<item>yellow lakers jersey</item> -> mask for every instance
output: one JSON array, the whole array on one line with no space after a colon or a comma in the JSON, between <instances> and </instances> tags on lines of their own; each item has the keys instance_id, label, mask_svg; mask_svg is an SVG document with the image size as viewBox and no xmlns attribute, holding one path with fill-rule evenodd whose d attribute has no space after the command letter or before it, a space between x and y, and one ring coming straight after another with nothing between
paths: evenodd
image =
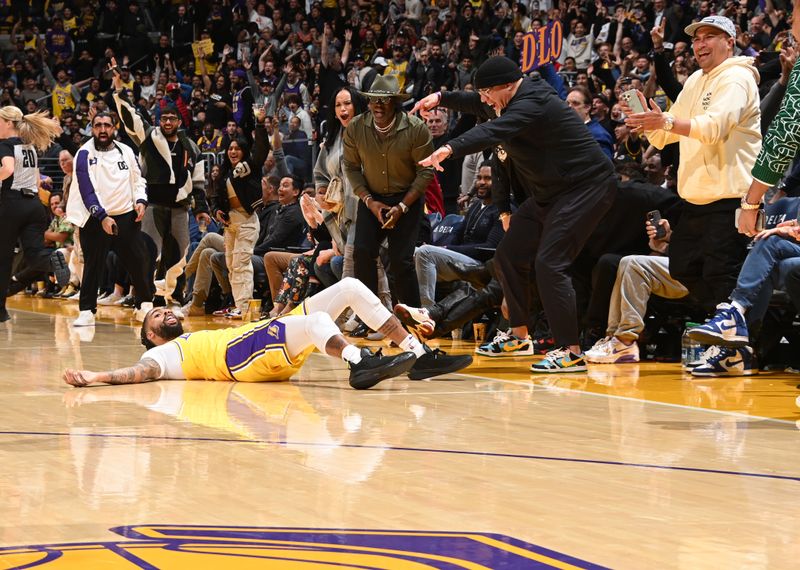
<instances>
[{"instance_id":1,"label":"yellow lakers jersey","mask_svg":"<svg viewBox=\"0 0 800 570\"><path fill-rule=\"evenodd\" d=\"M57 84L52 90L52 101L53 113L55 117L60 117L64 109L73 109L77 106L72 95L72 86L70 83L63 87Z\"/></svg>"},{"instance_id":2,"label":"yellow lakers jersey","mask_svg":"<svg viewBox=\"0 0 800 570\"><path fill-rule=\"evenodd\" d=\"M246 382L279 381L288 379L297 372L314 348L312 345L306 351L292 358L286 348L285 324L279 318L251 323L240 327L226 329L201 331L185 334L170 342L176 343L181 353L181 366L186 378L190 380L228 380ZM304 303L289 313L295 315L305 315Z\"/></svg>"}]
</instances>

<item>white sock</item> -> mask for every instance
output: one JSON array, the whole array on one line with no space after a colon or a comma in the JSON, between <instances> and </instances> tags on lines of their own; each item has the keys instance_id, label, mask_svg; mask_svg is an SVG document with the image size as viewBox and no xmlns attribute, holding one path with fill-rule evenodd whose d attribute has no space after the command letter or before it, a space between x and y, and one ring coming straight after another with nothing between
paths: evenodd
<instances>
[{"instance_id":1,"label":"white sock","mask_svg":"<svg viewBox=\"0 0 800 570\"><path fill-rule=\"evenodd\" d=\"M412 335L408 334L404 340L400 342L399 347L404 351L409 351L414 353L418 357L424 356L425 352L423 345Z\"/></svg>"},{"instance_id":2,"label":"white sock","mask_svg":"<svg viewBox=\"0 0 800 570\"><path fill-rule=\"evenodd\" d=\"M746 310L746 308L741 305L738 301L732 300L731 305L738 310L743 317L744 317Z\"/></svg>"},{"instance_id":3,"label":"white sock","mask_svg":"<svg viewBox=\"0 0 800 570\"><path fill-rule=\"evenodd\" d=\"M361 354L360 348L354 345L347 345L342 351L341 358L345 361L354 364L360 363L362 359Z\"/></svg>"}]
</instances>

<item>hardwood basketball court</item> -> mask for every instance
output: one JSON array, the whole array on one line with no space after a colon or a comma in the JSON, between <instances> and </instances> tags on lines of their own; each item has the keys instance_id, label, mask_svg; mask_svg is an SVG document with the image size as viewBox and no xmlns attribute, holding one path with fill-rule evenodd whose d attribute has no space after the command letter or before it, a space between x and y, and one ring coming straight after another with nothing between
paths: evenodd
<instances>
[{"instance_id":1,"label":"hardwood basketball court","mask_svg":"<svg viewBox=\"0 0 800 570\"><path fill-rule=\"evenodd\" d=\"M423 382L395 379L363 392L351 390L343 363L315 353L297 378L288 383L160 382L140 385L70 388L60 378L63 367L105 369L132 364L143 353L128 310L101 307L96 330L71 328L77 304L18 296L8 300L14 319L0 326L0 492L0 568L498 568L608 568L755 569L797 568L800 564L800 375L766 373L756 377L698 380L683 376L677 364L597 365L584 374L537 376L526 371L531 359L478 359L465 373ZM228 326L224 319L189 318L186 329ZM472 351L473 343L446 340L443 350Z\"/></svg>"}]
</instances>

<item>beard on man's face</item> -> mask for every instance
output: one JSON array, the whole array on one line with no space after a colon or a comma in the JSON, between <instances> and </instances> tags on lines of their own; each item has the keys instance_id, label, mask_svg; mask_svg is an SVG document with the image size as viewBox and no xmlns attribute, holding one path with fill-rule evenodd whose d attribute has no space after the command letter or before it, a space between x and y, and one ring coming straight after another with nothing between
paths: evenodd
<instances>
[{"instance_id":1,"label":"beard on man's face","mask_svg":"<svg viewBox=\"0 0 800 570\"><path fill-rule=\"evenodd\" d=\"M168 340L172 340L178 337L184 333L184 330L180 321L176 319L175 324L168 324L164 321L162 321L161 326L153 329L153 331L161 338Z\"/></svg>"}]
</instances>

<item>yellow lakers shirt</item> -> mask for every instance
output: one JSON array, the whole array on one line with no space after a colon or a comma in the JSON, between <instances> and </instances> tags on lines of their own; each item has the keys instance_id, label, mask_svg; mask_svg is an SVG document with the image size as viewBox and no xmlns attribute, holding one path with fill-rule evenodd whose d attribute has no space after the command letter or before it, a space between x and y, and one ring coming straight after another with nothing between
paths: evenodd
<instances>
[{"instance_id":1,"label":"yellow lakers shirt","mask_svg":"<svg viewBox=\"0 0 800 570\"><path fill-rule=\"evenodd\" d=\"M246 324L235 328L187 333L165 344L147 351L141 358L150 358L158 363L161 370L159 379L215 380L249 382L276 381L286 380L296 373L314 349L312 344L292 358L286 346L286 324L279 318ZM304 315L304 305L300 305L289 314Z\"/></svg>"}]
</instances>

